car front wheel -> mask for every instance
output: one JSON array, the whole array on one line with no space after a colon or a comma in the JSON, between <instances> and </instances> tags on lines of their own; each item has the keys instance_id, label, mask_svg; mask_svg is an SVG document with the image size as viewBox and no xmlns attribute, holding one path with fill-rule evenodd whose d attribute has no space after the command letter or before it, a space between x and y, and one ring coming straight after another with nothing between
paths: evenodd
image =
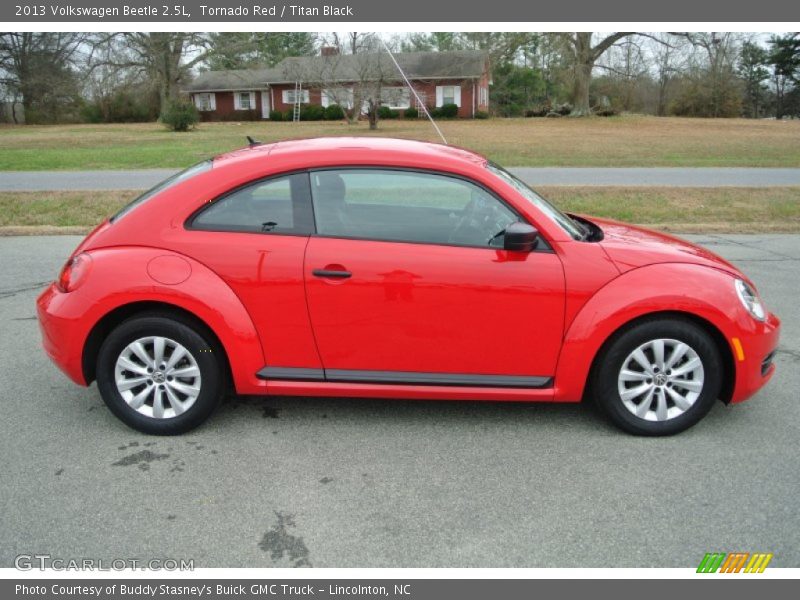
<instances>
[{"instance_id":1,"label":"car front wheel","mask_svg":"<svg viewBox=\"0 0 800 600\"><path fill-rule=\"evenodd\" d=\"M689 321L678 319L659 319L640 323L624 331L612 340L598 358L592 389L597 404L613 423L628 432L639 435L669 435L678 433L692 426L708 413L719 394L721 386L722 362L714 340L699 326Z\"/></svg>"},{"instance_id":2,"label":"car front wheel","mask_svg":"<svg viewBox=\"0 0 800 600\"><path fill-rule=\"evenodd\" d=\"M109 409L130 427L149 434L168 435L183 433L196 427L208 418L221 399L224 389L224 374L219 351L203 332L189 324L166 315L154 314L133 318L124 322L111 332L100 348L97 365L97 381L100 392Z\"/></svg>"}]
</instances>

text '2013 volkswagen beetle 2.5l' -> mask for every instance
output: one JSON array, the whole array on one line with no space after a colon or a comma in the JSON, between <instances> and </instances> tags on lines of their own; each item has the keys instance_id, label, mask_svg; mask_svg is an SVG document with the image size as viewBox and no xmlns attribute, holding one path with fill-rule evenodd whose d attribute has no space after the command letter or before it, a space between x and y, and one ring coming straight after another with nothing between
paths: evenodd
<instances>
[{"instance_id":1,"label":"text '2013 volkswagen beetle 2.5l'","mask_svg":"<svg viewBox=\"0 0 800 600\"><path fill-rule=\"evenodd\" d=\"M662 234L616 222L561 213L506 170L469 151L436 144L388 139L333 138L259 144L200 163L149 191L94 230L71 255L58 278L37 300L45 351L74 382L88 386L94 379L107 406L128 426L153 434L179 434L204 422L229 388L239 394L576 402L591 396L616 425L634 434L661 435L684 431L703 417L717 399L736 403L750 397L772 377L780 323L764 306L752 282L734 266L705 249Z\"/></svg>"}]
</instances>

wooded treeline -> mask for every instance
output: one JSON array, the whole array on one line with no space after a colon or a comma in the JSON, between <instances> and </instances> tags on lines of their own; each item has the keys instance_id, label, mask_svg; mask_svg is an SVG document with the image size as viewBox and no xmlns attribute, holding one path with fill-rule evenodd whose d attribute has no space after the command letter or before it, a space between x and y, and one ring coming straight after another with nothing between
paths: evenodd
<instances>
[{"instance_id":1,"label":"wooded treeline","mask_svg":"<svg viewBox=\"0 0 800 600\"><path fill-rule=\"evenodd\" d=\"M752 34L718 32L515 33L404 33L385 40L396 51L475 49L490 55L493 81L490 92L492 113L498 116L583 115L631 112L665 116L776 118L800 117L800 33ZM0 102L4 103L6 120L15 120L15 107L23 107L26 123L87 122L130 122L155 120L180 99L180 88L198 71L275 65L287 56L313 55L325 46L335 46L343 53L376 52L383 48L373 33L189 33L48 33L0 32Z\"/></svg>"}]
</instances>

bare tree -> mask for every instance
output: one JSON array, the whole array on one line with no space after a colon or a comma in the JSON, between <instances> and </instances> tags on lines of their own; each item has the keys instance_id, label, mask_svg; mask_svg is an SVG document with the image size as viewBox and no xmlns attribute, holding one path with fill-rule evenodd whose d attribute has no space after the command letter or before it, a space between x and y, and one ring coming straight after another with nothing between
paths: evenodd
<instances>
[{"instance_id":1,"label":"bare tree","mask_svg":"<svg viewBox=\"0 0 800 600\"><path fill-rule=\"evenodd\" d=\"M686 69L687 59L686 43L684 39L665 33L660 33L652 36L649 48L651 54L657 91L655 111L658 116L666 116L668 108L671 88L674 80Z\"/></svg>"},{"instance_id":2,"label":"bare tree","mask_svg":"<svg viewBox=\"0 0 800 600\"><path fill-rule=\"evenodd\" d=\"M626 111L630 111L639 107L641 89L643 84L649 76L649 70L642 38L632 36L623 40L617 45L613 46L605 53L602 63L598 61L596 67L607 72L609 76L615 83L618 107Z\"/></svg>"},{"instance_id":3,"label":"bare tree","mask_svg":"<svg viewBox=\"0 0 800 600\"><path fill-rule=\"evenodd\" d=\"M334 46L340 51L311 59L307 58L288 59L285 64L287 79L304 82L306 87L318 88L328 95L329 99L345 108L350 123L356 123L362 114L366 114L371 129L378 129L378 111L382 102L382 92L387 81L396 79L395 69L388 55L382 51L379 39L373 35L359 34L358 52L349 54L342 52L343 46ZM333 45L339 38L335 34L326 40L327 45ZM352 84L352 88L343 87L344 83ZM347 38L349 44L354 38Z\"/></svg>"},{"instance_id":4,"label":"bare tree","mask_svg":"<svg viewBox=\"0 0 800 600\"><path fill-rule=\"evenodd\" d=\"M741 34L728 32L683 32L672 34L686 40L694 50L689 56L687 74L692 81L693 87L687 95L692 96L693 104L704 104L702 110L692 109L691 115L712 117L727 116L737 116L740 110L741 98L740 82L736 75L736 64L739 54L739 49L743 38Z\"/></svg>"},{"instance_id":5,"label":"bare tree","mask_svg":"<svg viewBox=\"0 0 800 600\"><path fill-rule=\"evenodd\" d=\"M593 44L594 33L589 32L555 33L554 34L564 42L571 59L574 79L571 99L573 107L571 116L583 116L591 114L589 91L593 71L598 59L611 47L624 38L635 35L635 32L617 32L608 35Z\"/></svg>"},{"instance_id":6,"label":"bare tree","mask_svg":"<svg viewBox=\"0 0 800 600\"><path fill-rule=\"evenodd\" d=\"M342 34L338 32L325 32L318 35L318 45L322 47L329 47L336 48L340 54L357 54L374 50L376 39L376 33L368 32L346 32Z\"/></svg>"},{"instance_id":7,"label":"bare tree","mask_svg":"<svg viewBox=\"0 0 800 600\"><path fill-rule=\"evenodd\" d=\"M356 104L352 93L347 89L341 86L341 82L346 81L350 77L349 70L349 65L337 46L328 46L336 48L336 52L325 54L315 58L297 57L286 59L283 63L284 76L289 80L297 82L303 87L318 89L327 96L327 100L341 106L345 111L350 122L357 122L361 110L355 109ZM332 44L333 40L329 38L324 44Z\"/></svg>"},{"instance_id":8,"label":"bare tree","mask_svg":"<svg viewBox=\"0 0 800 600\"><path fill-rule=\"evenodd\" d=\"M21 100L29 123L37 110L42 120L57 120L60 107L78 96L80 86L77 79L78 71L83 70L90 59L92 47L89 41L91 34L68 32L2 32L0 36L0 82L13 102Z\"/></svg>"},{"instance_id":9,"label":"bare tree","mask_svg":"<svg viewBox=\"0 0 800 600\"><path fill-rule=\"evenodd\" d=\"M374 42L375 44L374 34L370 33L354 32L348 32L346 38L348 49L350 54L358 54L366 51L370 51L374 49Z\"/></svg>"},{"instance_id":10,"label":"bare tree","mask_svg":"<svg viewBox=\"0 0 800 600\"><path fill-rule=\"evenodd\" d=\"M171 102L178 100L180 84L188 78L193 67L206 60L209 53L209 39L206 34L191 32L126 32L110 34L101 42L105 52L101 64L118 69L125 69L141 73L153 81L159 92L160 110L163 115Z\"/></svg>"}]
</instances>

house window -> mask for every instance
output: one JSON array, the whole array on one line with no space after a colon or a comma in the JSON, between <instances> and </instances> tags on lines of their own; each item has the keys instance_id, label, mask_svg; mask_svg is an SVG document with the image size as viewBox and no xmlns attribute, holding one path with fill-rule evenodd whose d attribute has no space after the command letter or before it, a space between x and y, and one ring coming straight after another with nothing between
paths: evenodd
<instances>
[{"instance_id":1,"label":"house window","mask_svg":"<svg viewBox=\"0 0 800 600\"><path fill-rule=\"evenodd\" d=\"M461 90L460 86L450 85L446 85L444 86L437 86L436 91L437 99L436 106L440 107L446 104L454 104L460 107L461 105Z\"/></svg>"},{"instance_id":2,"label":"house window","mask_svg":"<svg viewBox=\"0 0 800 600\"><path fill-rule=\"evenodd\" d=\"M321 103L324 108L334 104L342 106L344 108L349 109L353 107L353 88L328 88L322 90L321 97Z\"/></svg>"},{"instance_id":3,"label":"house window","mask_svg":"<svg viewBox=\"0 0 800 600\"><path fill-rule=\"evenodd\" d=\"M410 93L408 88L404 87L387 87L381 89L381 103L386 106L392 109L405 109L410 107Z\"/></svg>"},{"instance_id":4,"label":"house window","mask_svg":"<svg viewBox=\"0 0 800 600\"><path fill-rule=\"evenodd\" d=\"M296 104L296 90L282 90L282 99L284 104ZM309 90L304 89L300 91L300 103L305 104L309 104Z\"/></svg>"},{"instance_id":5,"label":"house window","mask_svg":"<svg viewBox=\"0 0 800 600\"><path fill-rule=\"evenodd\" d=\"M255 92L234 92L234 110L253 110L255 107Z\"/></svg>"},{"instance_id":6,"label":"house window","mask_svg":"<svg viewBox=\"0 0 800 600\"><path fill-rule=\"evenodd\" d=\"M212 93L202 93L194 95L195 105L198 110L202 112L207 112L215 110L215 95Z\"/></svg>"},{"instance_id":7,"label":"house window","mask_svg":"<svg viewBox=\"0 0 800 600\"><path fill-rule=\"evenodd\" d=\"M481 86L480 89L479 103L482 105L488 105L488 88L484 86Z\"/></svg>"}]
</instances>

